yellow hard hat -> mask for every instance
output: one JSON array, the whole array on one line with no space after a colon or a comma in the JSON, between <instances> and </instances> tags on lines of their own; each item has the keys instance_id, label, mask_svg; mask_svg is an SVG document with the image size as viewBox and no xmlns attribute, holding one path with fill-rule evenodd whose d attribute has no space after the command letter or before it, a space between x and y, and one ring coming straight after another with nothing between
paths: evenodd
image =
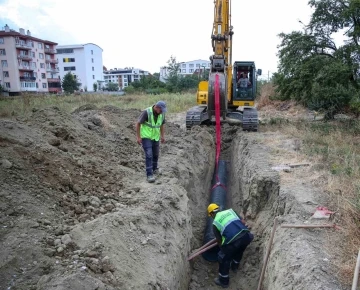
<instances>
[{"instance_id":1,"label":"yellow hard hat","mask_svg":"<svg viewBox=\"0 0 360 290\"><path fill-rule=\"evenodd\" d=\"M213 203L209 205L207 209L209 217L210 215L213 211L215 211L219 209L219 206L217 204Z\"/></svg>"}]
</instances>

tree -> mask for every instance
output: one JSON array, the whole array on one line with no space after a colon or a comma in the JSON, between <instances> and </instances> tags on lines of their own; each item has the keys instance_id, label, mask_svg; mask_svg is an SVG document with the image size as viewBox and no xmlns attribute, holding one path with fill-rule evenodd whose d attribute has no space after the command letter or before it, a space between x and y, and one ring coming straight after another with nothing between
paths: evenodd
<instances>
[{"instance_id":1,"label":"tree","mask_svg":"<svg viewBox=\"0 0 360 290\"><path fill-rule=\"evenodd\" d=\"M359 44L360 34L360 1L356 0L310 0L309 4L314 10L308 25L303 25L303 31L294 31L289 34L280 33L281 43L279 47L279 71L274 76L274 82L277 87L277 91L284 100L292 98L303 103L312 109L326 111L326 118L333 118L334 114L349 106L359 95L360 59L360 48ZM333 39L334 34L345 29L344 35L347 39L342 46L337 46Z\"/></svg>"},{"instance_id":2,"label":"tree","mask_svg":"<svg viewBox=\"0 0 360 290\"><path fill-rule=\"evenodd\" d=\"M167 71L167 77L165 78L166 82L167 89L171 92L176 92L180 91L179 82L180 77L179 73L180 67L180 63L177 62L176 57L172 56L171 56L169 60L167 62L167 66L165 67Z\"/></svg>"},{"instance_id":3,"label":"tree","mask_svg":"<svg viewBox=\"0 0 360 290\"><path fill-rule=\"evenodd\" d=\"M98 85L95 81L95 83L93 83L93 88L94 92L96 92L98 87Z\"/></svg>"},{"instance_id":4,"label":"tree","mask_svg":"<svg viewBox=\"0 0 360 290\"><path fill-rule=\"evenodd\" d=\"M70 72L68 72L64 77L62 81L62 87L65 93L69 93L70 94L77 90L78 90L81 85L81 83L79 83L76 77Z\"/></svg>"},{"instance_id":5,"label":"tree","mask_svg":"<svg viewBox=\"0 0 360 290\"><path fill-rule=\"evenodd\" d=\"M106 84L106 89L109 91L117 91L119 90L119 86L118 83L116 83L110 82Z\"/></svg>"}]
</instances>

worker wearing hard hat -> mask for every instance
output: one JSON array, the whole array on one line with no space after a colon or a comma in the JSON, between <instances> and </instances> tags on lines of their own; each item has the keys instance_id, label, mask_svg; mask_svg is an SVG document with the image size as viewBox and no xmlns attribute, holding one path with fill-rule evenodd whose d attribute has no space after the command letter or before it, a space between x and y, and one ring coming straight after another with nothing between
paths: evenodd
<instances>
[{"instance_id":1,"label":"worker wearing hard hat","mask_svg":"<svg viewBox=\"0 0 360 290\"><path fill-rule=\"evenodd\" d=\"M219 268L219 276L215 280L216 284L224 288L228 288L229 284L229 273L230 267L235 272L238 270L241 259L245 250L253 239L253 236L242 218L232 209L222 210L221 212L218 204L213 203L208 206L208 215L214 219L213 224L213 230L219 246L220 250L218 254Z\"/></svg>"}]
</instances>

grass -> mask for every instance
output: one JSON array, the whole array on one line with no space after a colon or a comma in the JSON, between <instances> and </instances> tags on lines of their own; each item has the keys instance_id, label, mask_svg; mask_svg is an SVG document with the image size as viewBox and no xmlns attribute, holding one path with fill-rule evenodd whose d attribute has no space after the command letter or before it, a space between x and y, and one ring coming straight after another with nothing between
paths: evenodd
<instances>
[{"instance_id":1,"label":"grass","mask_svg":"<svg viewBox=\"0 0 360 290\"><path fill-rule=\"evenodd\" d=\"M324 169L321 175L325 177L326 182L321 185L322 189L330 198L330 204L326 206L338 213L336 223L344 229L341 233L343 242L341 249L343 252L338 255L339 261L335 264L339 267L343 281L347 283L351 281L356 261L358 250L360 246L360 139L360 121L353 120L322 122L301 121L271 122L265 127L270 130L276 129L297 139L301 138L304 145L303 151L313 163L322 164ZM339 249L339 244L335 246Z\"/></svg>"},{"instance_id":2,"label":"grass","mask_svg":"<svg viewBox=\"0 0 360 290\"><path fill-rule=\"evenodd\" d=\"M196 95L191 93L179 94L143 95L125 95L121 96L117 95L97 94L84 94L78 95L69 95L65 96L47 95L42 96L38 95L25 95L17 97L6 97L0 98L0 117L4 117L8 118L14 116L29 116L34 108L39 109L51 106L55 106L62 110L70 113L80 106L87 104L92 104L101 107L106 105L110 105L125 109L144 109L159 100L163 100L168 104L168 113L176 113L184 111L191 107L196 105Z\"/></svg>"}]
</instances>

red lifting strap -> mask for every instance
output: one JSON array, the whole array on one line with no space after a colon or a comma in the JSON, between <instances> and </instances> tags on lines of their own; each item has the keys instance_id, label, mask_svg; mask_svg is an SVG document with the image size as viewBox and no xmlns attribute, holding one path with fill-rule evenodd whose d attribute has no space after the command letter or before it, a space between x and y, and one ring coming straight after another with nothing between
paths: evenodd
<instances>
[{"instance_id":1,"label":"red lifting strap","mask_svg":"<svg viewBox=\"0 0 360 290\"><path fill-rule=\"evenodd\" d=\"M215 110L216 130L216 165L215 163L216 177L217 183L214 185L212 189L216 188L218 186L222 186L225 190L226 188L224 185L220 183L218 176L218 165L221 149L221 136L220 115L220 89L219 78L219 74L215 74Z\"/></svg>"}]
</instances>

